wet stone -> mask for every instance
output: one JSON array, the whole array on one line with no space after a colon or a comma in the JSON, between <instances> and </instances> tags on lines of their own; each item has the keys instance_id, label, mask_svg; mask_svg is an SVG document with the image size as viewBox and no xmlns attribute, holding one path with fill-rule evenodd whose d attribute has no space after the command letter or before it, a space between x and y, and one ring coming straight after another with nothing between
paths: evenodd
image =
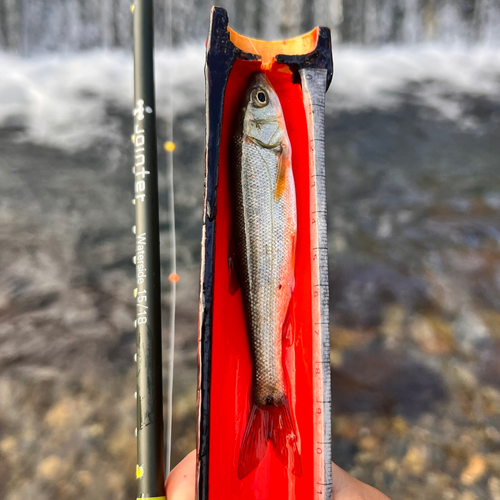
<instances>
[{"instance_id":1,"label":"wet stone","mask_svg":"<svg viewBox=\"0 0 500 500\"><path fill-rule=\"evenodd\" d=\"M325 122L330 258L330 306L332 335L333 459L364 482L375 485L394 500L500 500L498 434L500 428L499 355L500 327L498 159L500 155L498 91L488 98L456 88L468 75L461 57L484 65L483 75L500 82L496 56L461 53L458 75L449 72L452 55L435 50L438 79L425 76L434 66L417 63L418 51L398 53L397 48L386 51L349 49L343 63L353 62L358 70L352 81L357 109L347 109L335 80L330 91ZM135 380L133 316L134 267L132 263L133 188L128 164L132 155L132 127L127 101L120 107L92 91L92 130L112 132L90 148L84 133L77 152L33 142L30 135L39 120L28 113L14 130L0 129L1 254L0 363L5 368L0 377L0 497L10 500L92 500L102 497L124 500L135 493ZM174 170L179 271L174 424L173 463L177 463L196 444L196 356L201 214L203 203L204 125L203 84L197 98L188 84L175 119L178 168ZM382 86L410 66L415 68L414 81L397 90L384 89L384 98L397 99L389 106L374 101L360 108L359 97L371 93L364 77L375 77ZM436 22L435 2L427 2L422 12L428 29ZM435 103L446 111L464 109L465 116L443 116L436 109ZM161 204L162 242L167 241L165 204ZM52 134L52 138L78 140L74 127L69 134ZM160 177L160 200L166 199L165 181ZM169 265L162 250L162 272ZM161 150L158 164L165 164L165 151ZM467 2L483 10L485 2ZM184 102L200 102L183 111ZM108 53L105 64L112 64L114 54ZM39 61L22 61L23 68ZM71 55L72 64L78 64L78 55ZM71 114L69 125L80 122ZM67 80L54 72L65 87Z\"/></svg>"},{"instance_id":2,"label":"wet stone","mask_svg":"<svg viewBox=\"0 0 500 500\"><path fill-rule=\"evenodd\" d=\"M378 326L382 323L385 307L391 303L401 304L411 311L424 306L428 300L425 282L419 279L405 276L390 268L380 264L374 264L348 268L336 266L332 269L330 283L330 306L333 321L339 324L359 328L366 328Z\"/></svg>"},{"instance_id":3,"label":"wet stone","mask_svg":"<svg viewBox=\"0 0 500 500\"><path fill-rule=\"evenodd\" d=\"M454 342L453 329L451 324L434 315L416 315L411 322L410 329L412 337L422 350L425 353L433 355L442 355L452 352L454 348Z\"/></svg>"},{"instance_id":4,"label":"wet stone","mask_svg":"<svg viewBox=\"0 0 500 500\"><path fill-rule=\"evenodd\" d=\"M423 446L411 446L405 456L403 460L403 466L410 474L417 475L421 475L425 468L428 456L428 450Z\"/></svg>"},{"instance_id":5,"label":"wet stone","mask_svg":"<svg viewBox=\"0 0 500 500\"><path fill-rule=\"evenodd\" d=\"M404 437L408 432L409 426L405 419L404 418L400 416L396 416L393 420L392 424L392 428L398 436Z\"/></svg>"},{"instance_id":6,"label":"wet stone","mask_svg":"<svg viewBox=\"0 0 500 500\"><path fill-rule=\"evenodd\" d=\"M488 481L488 489L491 496L492 500L500 500L500 479L497 477L491 477Z\"/></svg>"},{"instance_id":7,"label":"wet stone","mask_svg":"<svg viewBox=\"0 0 500 500\"><path fill-rule=\"evenodd\" d=\"M382 322L379 329L383 335L390 339L399 339L404 334L403 330L407 315L405 308L404 308L397 304L392 304L387 307L384 310L382 318Z\"/></svg>"},{"instance_id":8,"label":"wet stone","mask_svg":"<svg viewBox=\"0 0 500 500\"><path fill-rule=\"evenodd\" d=\"M354 460L359 451L359 447L355 442L343 437L334 437L332 444L332 458L335 463L340 467L348 471L352 468L354 464Z\"/></svg>"},{"instance_id":9,"label":"wet stone","mask_svg":"<svg viewBox=\"0 0 500 500\"><path fill-rule=\"evenodd\" d=\"M48 480L54 480L63 477L71 465L64 461L59 457L55 455L50 455L42 460L37 467L37 475L43 479Z\"/></svg>"},{"instance_id":10,"label":"wet stone","mask_svg":"<svg viewBox=\"0 0 500 500\"><path fill-rule=\"evenodd\" d=\"M480 360L477 371L480 379L484 383L500 389L500 365L499 361L500 357L500 345L493 345L488 348L481 351L480 356Z\"/></svg>"},{"instance_id":11,"label":"wet stone","mask_svg":"<svg viewBox=\"0 0 500 500\"><path fill-rule=\"evenodd\" d=\"M396 413L406 417L415 417L423 412L428 411L440 402L446 400L447 395L445 387L438 374L430 370L426 367L402 354L396 355L390 351L380 349L375 347L345 354L342 368L332 370L332 393L333 407L340 412L371 411L382 414Z\"/></svg>"},{"instance_id":12,"label":"wet stone","mask_svg":"<svg viewBox=\"0 0 500 500\"><path fill-rule=\"evenodd\" d=\"M376 450L379 446L379 442L378 442L377 438L371 435L369 435L362 437L358 442L358 444L361 450L368 451L372 451Z\"/></svg>"},{"instance_id":13,"label":"wet stone","mask_svg":"<svg viewBox=\"0 0 500 500\"><path fill-rule=\"evenodd\" d=\"M478 496L473 492L469 490L465 490L467 491L462 492L459 497L459 500L479 500Z\"/></svg>"},{"instance_id":14,"label":"wet stone","mask_svg":"<svg viewBox=\"0 0 500 500\"><path fill-rule=\"evenodd\" d=\"M487 463L485 457L478 455L473 455L469 460L467 466L463 470L460 476L460 480L462 484L467 485L471 485L475 483L482 478L486 471L487 467Z\"/></svg>"}]
</instances>

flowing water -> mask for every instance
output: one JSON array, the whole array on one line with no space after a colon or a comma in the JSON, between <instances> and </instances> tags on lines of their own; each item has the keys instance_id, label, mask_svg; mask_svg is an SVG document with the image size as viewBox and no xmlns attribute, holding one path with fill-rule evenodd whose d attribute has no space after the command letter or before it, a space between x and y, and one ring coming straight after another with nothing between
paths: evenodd
<instances>
[{"instance_id":1,"label":"flowing water","mask_svg":"<svg viewBox=\"0 0 500 500\"><path fill-rule=\"evenodd\" d=\"M409 43L426 42L499 44L500 0L285 0L271 1L224 0L218 4L228 10L233 28L250 36L266 39L274 39L295 36L318 25L331 27L334 40L369 45L380 45L386 43ZM94 48L131 47L130 0L0 0L0 47L26 55L54 51L68 51ZM211 0L172 0L173 40L177 43L203 40L207 35ZM166 42L165 29L170 20L166 0L155 0L155 20L157 46L164 46Z\"/></svg>"},{"instance_id":2,"label":"flowing water","mask_svg":"<svg viewBox=\"0 0 500 500\"><path fill-rule=\"evenodd\" d=\"M336 35L334 80L327 96L326 117L330 271L334 461L394 499L498 500L500 496L500 257L500 59L493 26L499 3L482 0L456 2L362 1L279 4L278 16L265 24L261 5L232 1L233 17L239 31L271 37L295 34L327 18ZM132 67L128 2L43 2L0 0L0 40L6 50L0 54L0 373L0 495L9 500L25 498L92 499L105 494L121 500L135 495L134 307L132 297L134 285L131 154ZM188 36L192 44L159 50L156 59L160 145L165 139L169 71L173 76L176 211L178 239L178 307L173 451L175 463L195 445L197 303L203 184L204 138L204 46L195 40L207 31L208 4L193 1L174 4L178 42ZM162 242L167 242L165 159L160 147ZM340 44L340 40L365 43L368 47Z\"/></svg>"}]
</instances>

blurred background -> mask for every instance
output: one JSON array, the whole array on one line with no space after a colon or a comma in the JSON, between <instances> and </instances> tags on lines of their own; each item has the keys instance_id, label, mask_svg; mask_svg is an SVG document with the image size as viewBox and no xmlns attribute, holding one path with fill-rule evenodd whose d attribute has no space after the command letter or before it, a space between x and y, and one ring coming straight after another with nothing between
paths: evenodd
<instances>
[{"instance_id":1,"label":"blurred background","mask_svg":"<svg viewBox=\"0 0 500 500\"><path fill-rule=\"evenodd\" d=\"M327 96L326 149L329 219L331 342L334 460L347 471L395 499L500 500L500 0L230 0L220 3L229 10L230 25L246 35L271 39L296 35L318 24L332 28L336 74ZM132 161L132 73L130 0L0 0L0 495L7 500L94 499L106 495L118 500L135 497L135 391L134 269ZM160 146L166 140L168 99L174 104L175 174L179 285L178 290L173 457L174 465L195 446L196 336L204 161L204 48L211 4L206 0L173 0L171 16L166 2L156 1L156 64ZM165 154L159 147L164 278L169 269ZM171 23L173 47L166 47ZM165 279L165 314L169 298Z\"/></svg>"}]
</instances>

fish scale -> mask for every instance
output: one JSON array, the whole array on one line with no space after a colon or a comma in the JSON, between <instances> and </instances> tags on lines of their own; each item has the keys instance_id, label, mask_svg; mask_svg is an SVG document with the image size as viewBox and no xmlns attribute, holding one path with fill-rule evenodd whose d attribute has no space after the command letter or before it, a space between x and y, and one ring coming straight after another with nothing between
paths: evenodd
<instances>
[{"instance_id":1,"label":"fish scale","mask_svg":"<svg viewBox=\"0 0 500 500\"><path fill-rule=\"evenodd\" d=\"M239 157L235 163L241 167L236 169L236 175L241 181L241 189L236 189L236 234L239 257L240 282L248 318L248 325L254 369L254 379L253 392L257 403L265 404L270 400L276 403L282 402L285 391L282 363L282 328L291 295L293 283L293 270L291 266L292 236L296 231L295 189L291 170L287 174L285 191L279 200L275 200L276 181L278 168L278 155L281 148L266 149L254 143L240 139ZM286 135L283 140L289 141Z\"/></svg>"}]
</instances>

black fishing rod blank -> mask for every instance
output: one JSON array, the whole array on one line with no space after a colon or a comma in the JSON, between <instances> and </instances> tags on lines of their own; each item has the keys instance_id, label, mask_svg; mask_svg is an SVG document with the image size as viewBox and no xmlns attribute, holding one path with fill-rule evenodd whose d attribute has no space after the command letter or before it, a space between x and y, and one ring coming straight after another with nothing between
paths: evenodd
<instances>
[{"instance_id":1,"label":"black fishing rod blank","mask_svg":"<svg viewBox=\"0 0 500 500\"><path fill-rule=\"evenodd\" d=\"M137 287L135 291L137 315L136 322L137 356L137 464L136 474L138 488L137 499L155 498L159 500L165 497L164 484L163 405L162 382L161 300L159 233L158 181L153 50L153 0L136 0L132 8L134 33L134 178L136 223L134 230L136 237L136 253L135 258Z\"/></svg>"}]
</instances>

